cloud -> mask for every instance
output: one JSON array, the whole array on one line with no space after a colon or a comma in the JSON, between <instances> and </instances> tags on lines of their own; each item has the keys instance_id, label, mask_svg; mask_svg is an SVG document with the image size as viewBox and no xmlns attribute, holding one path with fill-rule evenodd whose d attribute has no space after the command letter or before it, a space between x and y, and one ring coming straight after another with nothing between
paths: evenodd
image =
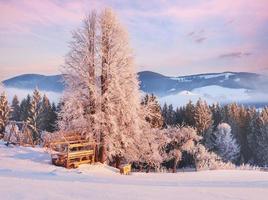
<instances>
[{"instance_id":1,"label":"cloud","mask_svg":"<svg viewBox=\"0 0 268 200\"><path fill-rule=\"evenodd\" d=\"M34 0L21 0L19 1L12 0L8 1L0 1L0 9L1 13L0 22L0 32L25 33L31 33L36 26L58 26L62 27L66 25L81 23L80 22L87 10L87 8L99 8L103 5L100 1L88 0L66 1L48 0L44 1Z\"/></svg>"},{"instance_id":2,"label":"cloud","mask_svg":"<svg viewBox=\"0 0 268 200\"><path fill-rule=\"evenodd\" d=\"M206 37L201 37L194 40L196 41L194 42L201 43L207 39Z\"/></svg>"},{"instance_id":3,"label":"cloud","mask_svg":"<svg viewBox=\"0 0 268 200\"><path fill-rule=\"evenodd\" d=\"M250 52L230 52L232 53L227 53L219 55L219 58L225 59L228 58L226 59L231 58L237 58L246 57L252 55L252 53Z\"/></svg>"},{"instance_id":4,"label":"cloud","mask_svg":"<svg viewBox=\"0 0 268 200\"><path fill-rule=\"evenodd\" d=\"M187 36L191 38L195 43L201 43L205 41L206 39L207 41L207 36L205 36L205 32L204 29L201 29L197 31L192 31L187 34Z\"/></svg>"}]
</instances>

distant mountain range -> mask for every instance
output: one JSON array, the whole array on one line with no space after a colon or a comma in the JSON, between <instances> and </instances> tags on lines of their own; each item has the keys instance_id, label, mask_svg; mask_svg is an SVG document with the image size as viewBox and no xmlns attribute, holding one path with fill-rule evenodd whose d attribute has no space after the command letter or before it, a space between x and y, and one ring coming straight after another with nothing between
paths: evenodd
<instances>
[{"instance_id":1,"label":"distant mountain range","mask_svg":"<svg viewBox=\"0 0 268 200\"><path fill-rule=\"evenodd\" d=\"M56 75L48 76L37 74L23 74L3 81L4 86L10 88L24 89L31 90L36 88L37 87L41 90L57 92L62 92L64 89L64 87L62 79L62 75Z\"/></svg>"},{"instance_id":2,"label":"distant mountain range","mask_svg":"<svg viewBox=\"0 0 268 200\"><path fill-rule=\"evenodd\" d=\"M246 89L255 90L260 89L260 83L266 80L266 83L268 83L268 79L264 78L259 74L243 72L233 72L213 73L201 74L185 76L174 77L170 77L162 75L161 74L149 71L144 71L139 73L141 84L141 89L145 92L154 93L160 96L165 96L171 94L175 94L185 90L190 91L197 88L204 87L212 85L215 85L223 87L237 89L242 88Z\"/></svg>"},{"instance_id":3,"label":"distant mountain range","mask_svg":"<svg viewBox=\"0 0 268 200\"><path fill-rule=\"evenodd\" d=\"M243 72L234 72L212 73L173 77L167 76L151 71L143 71L138 73L138 75L140 82L140 89L146 93L153 93L159 97L161 101L165 101L170 102L170 100L176 98L179 103L181 99L186 99L184 103L190 99L195 100L198 98L203 98L210 102L219 101L219 102L240 101L249 103L260 102L266 104L268 101L268 97L266 94L268 90L268 78L259 74ZM2 82L6 88L12 88L24 90L32 90L37 87L42 91L60 93L64 90L63 79L62 75L46 76L38 74L26 74L17 76Z\"/></svg>"}]
</instances>

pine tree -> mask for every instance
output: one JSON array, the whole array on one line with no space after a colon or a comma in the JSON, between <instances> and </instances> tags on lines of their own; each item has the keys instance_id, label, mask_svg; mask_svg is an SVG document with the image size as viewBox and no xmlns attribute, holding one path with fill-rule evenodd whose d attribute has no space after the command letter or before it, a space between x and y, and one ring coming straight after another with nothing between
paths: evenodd
<instances>
[{"instance_id":1,"label":"pine tree","mask_svg":"<svg viewBox=\"0 0 268 200\"><path fill-rule=\"evenodd\" d=\"M200 99L199 99L196 104L194 112L194 125L197 129L198 134L204 136L206 133L211 127L213 123L212 119L212 115L210 110L207 104Z\"/></svg>"},{"instance_id":2,"label":"pine tree","mask_svg":"<svg viewBox=\"0 0 268 200\"><path fill-rule=\"evenodd\" d=\"M166 119L167 121L168 113L168 108L167 103L164 103L164 104L161 110L162 115L164 122L164 126L167 126Z\"/></svg>"},{"instance_id":3,"label":"pine tree","mask_svg":"<svg viewBox=\"0 0 268 200\"><path fill-rule=\"evenodd\" d=\"M33 95L31 99L30 106L29 115L26 121L27 121L28 124L32 131L34 141L38 143L41 138L41 134L40 136L41 131L40 127L41 123L41 96L39 91L37 90L39 89L35 89L33 93Z\"/></svg>"},{"instance_id":4,"label":"pine tree","mask_svg":"<svg viewBox=\"0 0 268 200\"><path fill-rule=\"evenodd\" d=\"M222 114L222 110L219 104L218 103L216 104L212 104L214 105L210 106L211 114L212 112L213 123L213 127L215 130L217 126L223 121Z\"/></svg>"},{"instance_id":5,"label":"pine tree","mask_svg":"<svg viewBox=\"0 0 268 200\"><path fill-rule=\"evenodd\" d=\"M162 114L164 121L165 126L172 125L174 125L176 120L175 111L174 112L172 104L168 105L165 103L162 109Z\"/></svg>"},{"instance_id":6,"label":"pine tree","mask_svg":"<svg viewBox=\"0 0 268 200\"><path fill-rule=\"evenodd\" d=\"M142 101L142 105L144 110L145 115L145 119L151 126L151 128L161 128L163 125L163 118L161 112L161 108L156 98L157 97L152 94L150 95L146 94Z\"/></svg>"},{"instance_id":7,"label":"pine tree","mask_svg":"<svg viewBox=\"0 0 268 200\"><path fill-rule=\"evenodd\" d=\"M194 116L195 112L195 108L192 102L193 101L188 101L190 102L186 105L184 115L184 122L186 125L193 126L195 125L195 121Z\"/></svg>"},{"instance_id":8,"label":"pine tree","mask_svg":"<svg viewBox=\"0 0 268 200\"><path fill-rule=\"evenodd\" d=\"M3 92L0 96L0 134L4 135L5 128L9 120L10 110L10 106L9 108L7 97L5 92Z\"/></svg>"},{"instance_id":9,"label":"pine tree","mask_svg":"<svg viewBox=\"0 0 268 200\"><path fill-rule=\"evenodd\" d=\"M247 124L247 130L248 134L247 135L247 139L249 147L249 151L251 152L249 163L252 164L257 164L257 160L258 160L257 156L258 152L258 144L256 135L258 128L257 120L259 116L260 113L256 111L255 107L248 110L248 121L246 122Z\"/></svg>"},{"instance_id":10,"label":"pine tree","mask_svg":"<svg viewBox=\"0 0 268 200\"><path fill-rule=\"evenodd\" d=\"M17 95L15 95L12 101L11 110L12 108L11 115L11 120L14 121L20 121L20 114L21 112L20 107L20 103L18 99Z\"/></svg>"},{"instance_id":11,"label":"pine tree","mask_svg":"<svg viewBox=\"0 0 268 200\"><path fill-rule=\"evenodd\" d=\"M49 100L45 94L42 99L40 110L40 127L39 125L40 130L45 131L52 131L53 129L51 119L52 115L51 117L53 110L52 112L52 107Z\"/></svg>"},{"instance_id":12,"label":"pine tree","mask_svg":"<svg viewBox=\"0 0 268 200\"><path fill-rule=\"evenodd\" d=\"M233 103L227 106L227 117L226 122L231 126L232 130L233 133L239 144L241 148L241 155L240 162L243 163L247 163L250 158L251 153L249 149L248 140L248 131L247 124L250 119L248 119L248 113L246 109L242 106L240 106L234 103Z\"/></svg>"},{"instance_id":13,"label":"pine tree","mask_svg":"<svg viewBox=\"0 0 268 200\"><path fill-rule=\"evenodd\" d=\"M231 127L226 123L222 123L218 125L217 130L214 134L215 134L215 144L216 150L217 152L225 162L231 161L232 162L236 162L239 156L240 152L240 147L237 142L236 140L231 133Z\"/></svg>"},{"instance_id":14,"label":"pine tree","mask_svg":"<svg viewBox=\"0 0 268 200\"><path fill-rule=\"evenodd\" d=\"M53 132L58 130L57 123L58 113L57 108L54 102L52 104L50 116L50 121L49 123L50 125L48 129L49 132Z\"/></svg>"},{"instance_id":15,"label":"pine tree","mask_svg":"<svg viewBox=\"0 0 268 200\"><path fill-rule=\"evenodd\" d=\"M255 123L255 127L254 131L256 132L252 133L255 135L256 142L255 151L257 164L263 166L267 166L268 164L268 108L264 108L261 113L260 113L256 119Z\"/></svg>"},{"instance_id":16,"label":"pine tree","mask_svg":"<svg viewBox=\"0 0 268 200\"><path fill-rule=\"evenodd\" d=\"M29 116L30 107L31 103L31 99L30 95L26 95L28 96L22 100L20 104L20 121L22 121L26 122Z\"/></svg>"},{"instance_id":17,"label":"pine tree","mask_svg":"<svg viewBox=\"0 0 268 200\"><path fill-rule=\"evenodd\" d=\"M176 108L175 115L175 124L182 125L186 124L185 123L184 121L185 119L185 107L181 107L179 108L180 107Z\"/></svg>"}]
</instances>

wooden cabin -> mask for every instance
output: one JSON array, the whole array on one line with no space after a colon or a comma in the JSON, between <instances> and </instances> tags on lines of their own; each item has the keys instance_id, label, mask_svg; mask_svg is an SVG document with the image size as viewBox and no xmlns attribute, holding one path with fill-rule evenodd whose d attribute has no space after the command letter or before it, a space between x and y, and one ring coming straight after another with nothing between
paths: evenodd
<instances>
[{"instance_id":1,"label":"wooden cabin","mask_svg":"<svg viewBox=\"0 0 268 200\"><path fill-rule=\"evenodd\" d=\"M90 141L82 138L72 137L67 138L69 137L65 138L66 141L61 141L53 142L49 145L53 151L51 154L52 162L54 165L61 166L68 168L77 168L79 165L84 164L90 164L94 163L96 144L94 141Z\"/></svg>"}]
</instances>

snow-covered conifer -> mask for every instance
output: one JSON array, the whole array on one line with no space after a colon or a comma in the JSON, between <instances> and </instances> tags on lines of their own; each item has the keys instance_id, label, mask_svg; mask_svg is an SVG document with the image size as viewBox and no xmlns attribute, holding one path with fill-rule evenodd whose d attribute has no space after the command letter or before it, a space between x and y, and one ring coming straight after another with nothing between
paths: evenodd
<instances>
[{"instance_id":1,"label":"snow-covered conifer","mask_svg":"<svg viewBox=\"0 0 268 200\"><path fill-rule=\"evenodd\" d=\"M161 108L158 101L157 102L156 95L155 97L152 93L151 95L146 94L142 101L142 105L144 110L145 115L145 120L150 124L152 128L161 128L163 125L163 118L161 112Z\"/></svg>"},{"instance_id":2,"label":"snow-covered conifer","mask_svg":"<svg viewBox=\"0 0 268 200\"><path fill-rule=\"evenodd\" d=\"M41 122L41 111L42 113L41 106L41 95L37 88L35 89L32 96L31 100L30 105L29 115L26 121L31 129L33 134L33 138L35 142L39 142L39 141L41 138L40 134L41 132L40 128Z\"/></svg>"},{"instance_id":3,"label":"snow-covered conifer","mask_svg":"<svg viewBox=\"0 0 268 200\"><path fill-rule=\"evenodd\" d=\"M30 95L26 95L28 96L22 100L20 104L20 121L22 121L26 122L28 118L30 113L31 99Z\"/></svg>"},{"instance_id":4,"label":"snow-covered conifer","mask_svg":"<svg viewBox=\"0 0 268 200\"><path fill-rule=\"evenodd\" d=\"M213 122L212 121L212 115L210 110L208 106L205 102L200 99L199 99L196 104L194 112L194 126L196 127L198 134L203 136L205 135L207 130L211 127Z\"/></svg>"},{"instance_id":5,"label":"snow-covered conifer","mask_svg":"<svg viewBox=\"0 0 268 200\"><path fill-rule=\"evenodd\" d=\"M5 92L3 92L0 96L0 134L3 134L5 130L5 128L9 120L10 110L10 106L9 108L7 97Z\"/></svg>"},{"instance_id":6,"label":"snow-covered conifer","mask_svg":"<svg viewBox=\"0 0 268 200\"><path fill-rule=\"evenodd\" d=\"M20 121L20 111L21 113L20 108L20 106L19 101L17 95L15 95L12 101L11 110L12 108L11 115L11 120L16 121Z\"/></svg>"},{"instance_id":7,"label":"snow-covered conifer","mask_svg":"<svg viewBox=\"0 0 268 200\"><path fill-rule=\"evenodd\" d=\"M231 127L226 123L222 123L218 125L217 129L218 130L214 133L216 137L215 142L215 146L217 150L217 152L225 162L229 161L233 162L237 161L238 158L240 153L240 147L237 143L236 139L233 136L231 132Z\"/></svg>"}]
</instances>

